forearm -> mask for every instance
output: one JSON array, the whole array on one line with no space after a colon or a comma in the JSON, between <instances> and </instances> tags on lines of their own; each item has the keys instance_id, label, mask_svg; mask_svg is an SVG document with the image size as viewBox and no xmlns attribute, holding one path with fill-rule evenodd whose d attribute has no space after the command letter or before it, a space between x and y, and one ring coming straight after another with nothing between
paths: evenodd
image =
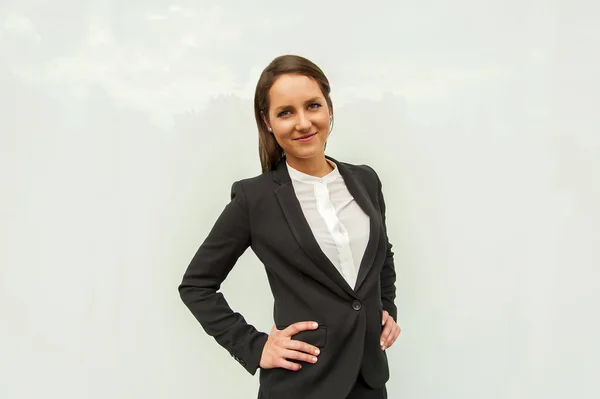
<instances>
[{"instance_id":1,"label":"forearm","mask_svg":"<svg viewBox=\"0 0 600 399\"><path fill-rule=\"evenodd\" d=\"M207 334L213 337L224 348L250 373L254 375L259 365L263 347L269 335L261 332L252 325L248 323L240 313L235 312L231 309L222 293L218 292L213 288L204 287L200 284L194 284L188 279L184 279L179 288L181 298Z\"/></svg>"},{"instance_id":2,"label":"forearm","mask_svg":"<svg viewBox=\"0 0 600 399\"><path fill-rule=\"evenodd\" d=\"M381 283L381 298L384 310L385 310L392 316L395 321L397 321L397 308L395 304L396 294L396 274L394 264L393 253L391 250L391 245L388 243L388 253L380 275Z\"/></svg>"}]
</instances>

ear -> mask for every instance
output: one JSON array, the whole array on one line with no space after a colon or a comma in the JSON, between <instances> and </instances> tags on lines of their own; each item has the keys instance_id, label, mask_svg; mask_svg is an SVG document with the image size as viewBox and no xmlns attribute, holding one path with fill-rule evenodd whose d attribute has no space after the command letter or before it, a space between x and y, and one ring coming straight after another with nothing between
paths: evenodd
<instances>
[{"instance_id":1,"label":"ear","mask_svg":"<svg viewBox=\"0 0 600 399\"><path fill-rule=\"evenodd\" d=\"M269 130L271 129L271 127L269 123L266 118L266 117L262 110L260 113L263 120L263 121Z\"/></svg>"}]
</instances>

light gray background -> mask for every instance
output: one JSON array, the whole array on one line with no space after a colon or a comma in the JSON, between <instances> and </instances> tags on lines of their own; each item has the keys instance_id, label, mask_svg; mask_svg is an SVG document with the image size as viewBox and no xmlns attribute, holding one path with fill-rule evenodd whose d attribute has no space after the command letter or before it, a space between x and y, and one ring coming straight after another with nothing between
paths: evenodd
<instances>
[{"instance_id":1,"label":"light gray background","mask_svg":"<svg viewBox=\"0 0 600 399\"><path fill-rule=\"evenodd\" d=\"M179 299L176 288L189 261L226 203L232 181L258 174L257 135L252 112L252 94L261 69L278 54L297 53L316 61L331 79L336 122L327 153L343 161L371 164L381 176L388 205L388 230L396 251L400 339L388 352L391 366L390 398L524 398L599 398L598 291L600 256L600 135L596 113L600 102L598 2L590 1L394 1L340 2L208 1L0 0L0 398L255 398L258 383L204 332ZM222 288L232 307L263 331L270 330L272 300L261 264L249 250L241 259Z\"/></svg>"}]
</instances>

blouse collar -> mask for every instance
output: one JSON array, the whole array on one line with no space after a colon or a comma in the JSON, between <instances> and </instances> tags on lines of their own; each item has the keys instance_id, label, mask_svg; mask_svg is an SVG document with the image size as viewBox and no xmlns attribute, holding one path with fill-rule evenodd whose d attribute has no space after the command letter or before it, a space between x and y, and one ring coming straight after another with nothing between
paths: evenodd
<instances>
[{"instance_id":1,"label":"blouse collar","mask_svg":"<svg viewBox=\"0 0 600 399\"><path fill-rule=\"evenodd\" d=\"M306 174L297 170L292 167L286 162L289 174L291 179L304 183L314 184L321 183L329 183L338 178L340 175L337 165L333 161L327 160L327 161L334 169L326 175L322 177L318 177Z\"/></svg>"}]
</instances>

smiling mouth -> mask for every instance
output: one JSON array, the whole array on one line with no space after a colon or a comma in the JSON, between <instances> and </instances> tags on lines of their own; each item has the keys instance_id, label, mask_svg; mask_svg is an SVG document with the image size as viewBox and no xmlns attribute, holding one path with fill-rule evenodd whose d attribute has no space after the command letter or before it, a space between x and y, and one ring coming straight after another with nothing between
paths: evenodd
<instances>
[{"instance_id":1,"label":"smiling mouth","mask_svg":"<svg viewBox=\"0 0 600 399\"><path fill-rule=\"evenodd\" d=\"M294 140L302 142L310 141L313 137L317 135L317 133L311 133L313 134L308 134L298 138L294 139Z\"/></svg>"}]
</instances>

